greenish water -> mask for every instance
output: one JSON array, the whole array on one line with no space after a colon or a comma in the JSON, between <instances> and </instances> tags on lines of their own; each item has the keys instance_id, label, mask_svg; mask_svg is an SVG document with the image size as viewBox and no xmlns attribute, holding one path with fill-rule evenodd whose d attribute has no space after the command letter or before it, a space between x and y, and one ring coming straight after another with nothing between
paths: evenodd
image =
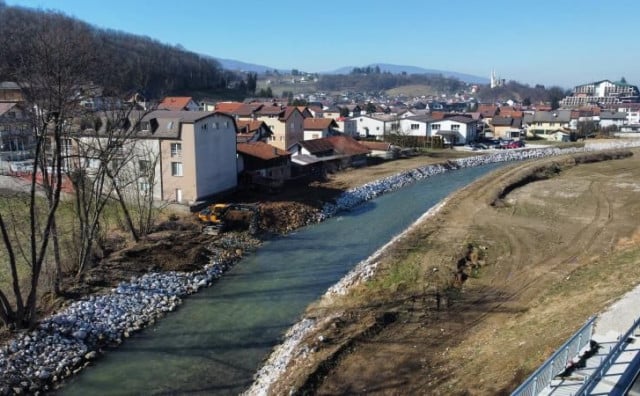
<instances>
[{"instance_id":1,"label":"greenish water","mask_svg":"<svg viewBox=\"0 0 640 396\"><path fill-rule=\"evenodd\" d=\"M266 242L255 253L241 261L210 288L187 298L181 307L150 328L136 334L117 349L109 350L93 367L89 367L59 390L64 395L108 395L239 394L251 384L253 375L288 328L297 321L308 304L315 300L357 264L405 229L428 209L454 191L503 164L490 165L454 171L422 181L396 192L382 196L353 210L319 224L304 228L284 237Z\"/></svg>"}]
</instances>

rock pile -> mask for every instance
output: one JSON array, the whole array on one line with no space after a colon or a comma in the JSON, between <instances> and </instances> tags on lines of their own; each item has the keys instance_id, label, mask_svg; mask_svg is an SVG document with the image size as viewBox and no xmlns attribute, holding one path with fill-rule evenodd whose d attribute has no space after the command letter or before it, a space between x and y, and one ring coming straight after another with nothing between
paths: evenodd
<instances>
[{"instance_id":1,"label":"rock pile","mask_svg":"<svg viewBox=\"0 0 640 396\"><path fill-rule=\"evenodd\" d=\"M31 393L51 390L57 382L79 371L97 357L103 347L118 345L132 333L154 323L156 319L173 310L183 301L180 297L194 293L218 279L233 263L233 259L222 259L224 247L249 248L246 242L230 234L221 244L226 246L212 248L212 261L201 270L189 273L181 272L150 273L121 283L107 294L90 296L74 303L61 312L44 320L32 331L18 335L0 350L0 395Z\"/></svg>"}]
</instances>

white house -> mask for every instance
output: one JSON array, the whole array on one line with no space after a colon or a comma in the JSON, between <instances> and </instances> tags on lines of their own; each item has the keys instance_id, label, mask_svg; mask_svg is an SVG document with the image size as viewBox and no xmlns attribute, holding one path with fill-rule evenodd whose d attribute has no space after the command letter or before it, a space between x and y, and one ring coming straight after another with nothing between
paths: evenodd
<instances>
[{"instance_id":1,"label":"white house","mask_svg":"<svg viewBox=\"0 0 640 396\"><path fill-rule=\"evenodd\" d=\"M414 116L401 119L400 124L399 130L402 135L411 136L420 136L425 137L429 136L430 124L435 120L429 116Z\"/></svg>"},{"instance_id":2,"label":"white house","mask_svg":"<svg viewBox=\"0 0 640 396\"><path fill-rule=\"evenodd\" d=\"M477 138L477 122L471 118L462 116L456 116L431 122L429 136L441 136L444 140L444 144L452 144L454 145L467 144L476 140Z\"/></svg>"},{"instance_id":3,"label":"white house","mask_svg":"<svg viewBox=\"0 0 640 396\"><path fill-rule=\"evenodd\" d=\"M601 129L604 128L615 127L619 129L627 123L627 112L612 112L602 111L600 114L600 118L599 125Z\"/></svg>"},{"instance_id":4,"label":"white house","mask_svg":"<svg viewBox=\"0 0 640 396\"><path fill-rule=\"evenodd\" d=\"M398 133L400 126L400 121L396 115L380 114L374 115L362 115L359 117L354 118L357 122L357 128L359 136L364 137L373 137L379 140L383 140L384 136L393 133Z\"/></svg>"}]
</instances>

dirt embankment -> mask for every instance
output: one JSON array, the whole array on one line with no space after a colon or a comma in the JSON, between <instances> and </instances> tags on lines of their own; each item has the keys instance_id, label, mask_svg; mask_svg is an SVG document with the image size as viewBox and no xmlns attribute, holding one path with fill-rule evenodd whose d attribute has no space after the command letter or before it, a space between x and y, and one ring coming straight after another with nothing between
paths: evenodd
<instances>
[{"instance_id":1,"label":"dirt embankment","mask_svg":"<svg viewBox=\"0 0 640 396\"><path fill-rule=\"evenodd\" d=\"M640 187L640 158L627 151L569 156L511 166L479 181L455 194L438 214L387 251L378 264L378 274L365 284L357 286L345 296L332 296L318 302L307 311L308 317L330 317L318 331L307 337L292 366L269 393L322 394L507 394L591 315L596 313L640 281L637 266L640 262L640 203L637 198Z\"/></svg>"}]
</instances>

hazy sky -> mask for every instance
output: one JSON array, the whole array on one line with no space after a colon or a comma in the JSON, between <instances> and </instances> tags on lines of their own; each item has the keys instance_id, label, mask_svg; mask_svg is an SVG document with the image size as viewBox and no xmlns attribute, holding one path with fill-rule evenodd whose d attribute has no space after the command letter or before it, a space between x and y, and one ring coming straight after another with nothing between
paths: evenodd
<instances>
[{"instance_id":1,"label":"hazy sky","mask_svg":"<svg viewBox=\"0 0 640 396\"><path fill-rule=\"evenodd\" d=\"M640 0L537 0L533 1L421 0L313 0L255 0L233 1L207 0L170 1L160 0L5 0L6 4L58 10L97 26L148 36L168 44L180 44L189 50L221 58L233 59L281 69L297 69L312 72L330 71L343 66L361 66L378 62L454 71L488 77L493 68L500 77L530 84L560 85L568 88L578 84L604 79L618 80L623 75L630 83L640 83L640 48L637 19L640 14Z\"/></svg>"}]
</instances>

